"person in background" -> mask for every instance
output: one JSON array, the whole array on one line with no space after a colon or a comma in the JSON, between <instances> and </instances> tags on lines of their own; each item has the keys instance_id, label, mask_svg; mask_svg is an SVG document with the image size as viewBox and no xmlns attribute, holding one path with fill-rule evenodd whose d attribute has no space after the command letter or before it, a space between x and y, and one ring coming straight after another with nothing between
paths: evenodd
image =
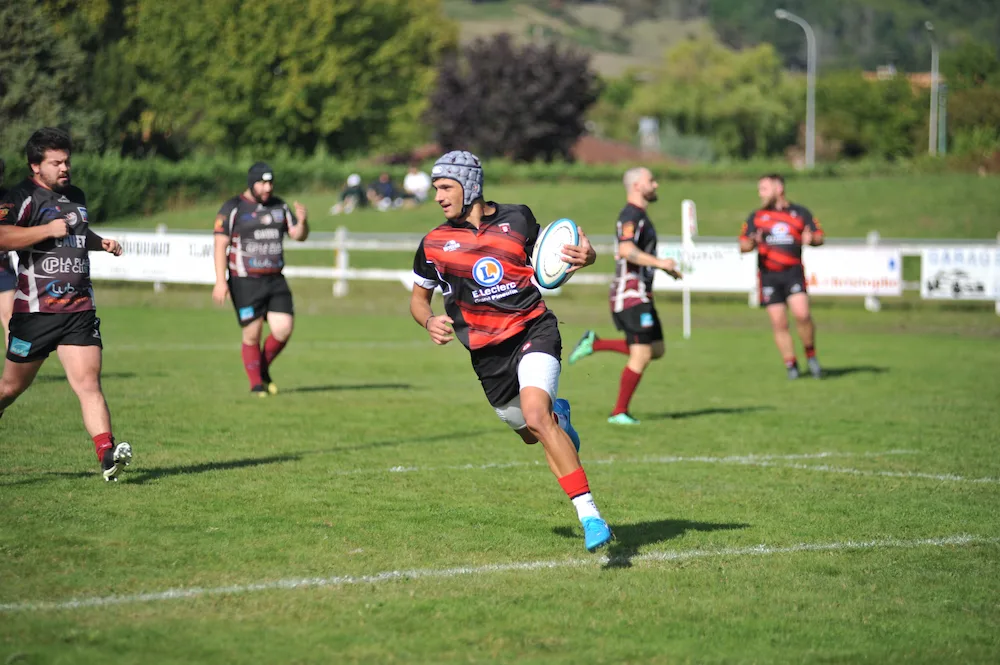
<instances>
[{"instance_id":1,"label":"person in background","mask_svg":"<svg viewBox=\"0 0 1000 665\"><path fill-rule=\"evenodd\" d=\"M431 178L427 173L420 170L418 164L411 164L407 174L404 178L403 186L406 196L410 198L419 204L424 202L427 198L432 185Z\"/></svg>"},{"instance_id":2,"label":"person in background","mask_svg":"<svg viewBox=\"0 0 1000 665\"><path fill-rule=\"evenodd\" d=\"M359 207L365 207L369 204L365 189L361 185L361 176L355 173L348 176L344 188L341 192L338 203L333 206L330 211L332 215L336 215L341 213L348 214L352 212Z\"/></svg>"}]
</instances>

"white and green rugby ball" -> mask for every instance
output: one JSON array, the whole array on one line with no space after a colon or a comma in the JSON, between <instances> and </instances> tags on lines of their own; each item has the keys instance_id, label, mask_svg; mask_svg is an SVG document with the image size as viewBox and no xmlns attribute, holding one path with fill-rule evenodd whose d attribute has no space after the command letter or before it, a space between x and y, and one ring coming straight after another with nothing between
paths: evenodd
<instances>
[{"instance_id":1,"label":"white and green rugby ball","mask_svg":"<svg viewBox=\"0 0 1000 665\"><path fill-rule=\"evenodd\" d=\"M566 245L578 245L580 238L578 227L572 219L562 218L551 223L541 231L535 244L532 256L532 263L536 281L543 289L555 289L567 281L571 275L567 271L571 268L570 264L564 261L562 248Z\"/></svg>"}]
</instances>

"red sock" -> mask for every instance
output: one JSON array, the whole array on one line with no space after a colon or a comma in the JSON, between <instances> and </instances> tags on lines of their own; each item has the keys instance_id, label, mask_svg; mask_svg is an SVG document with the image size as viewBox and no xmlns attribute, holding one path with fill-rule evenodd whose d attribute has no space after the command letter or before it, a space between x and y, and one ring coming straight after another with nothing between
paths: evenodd
<instances>
[{"instance_id":1,"label":"red sock","mask_svg":"<svg viewBox=\"0 0 1000 665\"><path fill-rule=\"evenodd\" d=\"M262 351L257 345L242 344L242 356L245 369L250 382L251 388L262 384L261 371Z\"/></svg>"},{"instance_id":2,"label":"red sock","mask_svg":"<svg viewBox=\"0 0 1000 665\"><path fill-rule=\"evenodd\" d=\"M102 433L92 437L95 447L96 454L99 461L103 461L103 452L113 447L114 446L112 433L108 432L106 433Z\"/></svg>"},{"instance_id":3,"label":"red sock","mask_svg":"<svg viewBox=\"0 0 1000 665\"><path fill-rule=\"evenodd\" d=\"M263 348L263 362L266 367L270 367L274 360L287 344L287 341L278 341L273 335L269 335L266 339Z\"/></svg>"},{"instance_id":4,"label":"red sock","mask_svg":"<svg viewBox=\"0 0 1000 665\"><path fill-rule=\"evenodd\" d=\"M805 352L807 359L815 357L816 353L814 346L805 346Z\"/></svg>"},{"instance_id":5,"label":"red sock","mask_svg":"<svg viewBox=\"0 0 1000 665\"><path fill-rule=\"evenodd\" d=\"M600 351L611 351L629 355L629 350L627 342L624 340L608 340L598 339L593 342L593 349L595 352Z\"/></svg>"},{"instance_id":6,"label":"red sock","mask_svg":"<svg viewBox=\"0 0 1000 665\"><path fill-rule=\"evenodd\" d=\"M794 356L786 359L784 361L786 368L792 368L797 366L797 360Z\"/></svg>"},{"instance_id":7,"label":"red sock","mask_svg":"<svg viewBox=\"0 0 1000 665\"><path fill-rule=\"evenodd\" d=\"M610 415L615 415L627 412L632 397L643 375L635 372L626 366L622 373L620 381L620 389L617 401L613 413Z\"/></svg>"},{"instance_id":8,"label":"red sock","mask_svg":"<svg viewBox=\"0 0 1000 665\"><path fill-rule=\"evenodd\" d=\"M577 497L590 492L588 481L584 469L581 467L569 474L558 479L559 483L570 499Z\"/></svg>"}]
</instances>

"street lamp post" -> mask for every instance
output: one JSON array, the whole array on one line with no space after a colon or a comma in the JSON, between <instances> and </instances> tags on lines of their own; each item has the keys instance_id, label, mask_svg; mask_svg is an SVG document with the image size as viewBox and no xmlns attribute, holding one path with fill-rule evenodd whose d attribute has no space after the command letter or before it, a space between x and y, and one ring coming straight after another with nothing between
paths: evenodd
<instances>
[{"instance_id":1,"label":"street lamp post","mask_svg":"<svg viewBox=\"0 0 1000 665\"><path fill-rule=\"evenodd\" d=\"M937 127L939 79L939 55L938 46L935 36L933 24L927 20L925 27L930 37L932 54L931 71L931 93L929 127L929 155L937 155Z\"/></svg>"},{"instance_id":2,"label":"street lamp post","mask_svg":"<svg viewBox=\"0 0 1000 665\"><path fill-rule=\"evenodd\" d=\"M817 60L815 35L810 25L803 19L783 9L777 9L774 14L778 20L786 20L797 24L805 31L807 42L807 102L806 135L806 154L805 159L807 168L813 168L815 161L815 95L816 61Z\"/></svg>"}]
</instances>

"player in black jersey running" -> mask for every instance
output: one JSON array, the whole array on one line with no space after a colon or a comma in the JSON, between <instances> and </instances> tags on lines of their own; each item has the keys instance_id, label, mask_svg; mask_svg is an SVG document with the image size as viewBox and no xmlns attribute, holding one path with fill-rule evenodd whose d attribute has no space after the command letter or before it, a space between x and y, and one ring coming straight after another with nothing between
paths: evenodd
<instances>
[{"instance_id":1,"label":"player in black jersey running","mask_svg":"<svg viewBox=\"0 0 1000 665\"><path fill-rule=\"evenodd\" d=\"M216 236L214 253L216 277L213 299L220 306L230 294L242 330L242 356L252 393L262 397L277 393L277 387L271 380L270 367L287 343L293 330L294 312L291 292L283 275L283 243L285 235L297 241L303 241L308 237L307 210L299 201L294 202L295 214L283 200L273 195L274 173L270 166L259 161L248 170L248 188L240 195L225 202L217 214L214 230ZM265 318L271 330L262 347L261 339Z\"/></svg>"}]
</instances>

